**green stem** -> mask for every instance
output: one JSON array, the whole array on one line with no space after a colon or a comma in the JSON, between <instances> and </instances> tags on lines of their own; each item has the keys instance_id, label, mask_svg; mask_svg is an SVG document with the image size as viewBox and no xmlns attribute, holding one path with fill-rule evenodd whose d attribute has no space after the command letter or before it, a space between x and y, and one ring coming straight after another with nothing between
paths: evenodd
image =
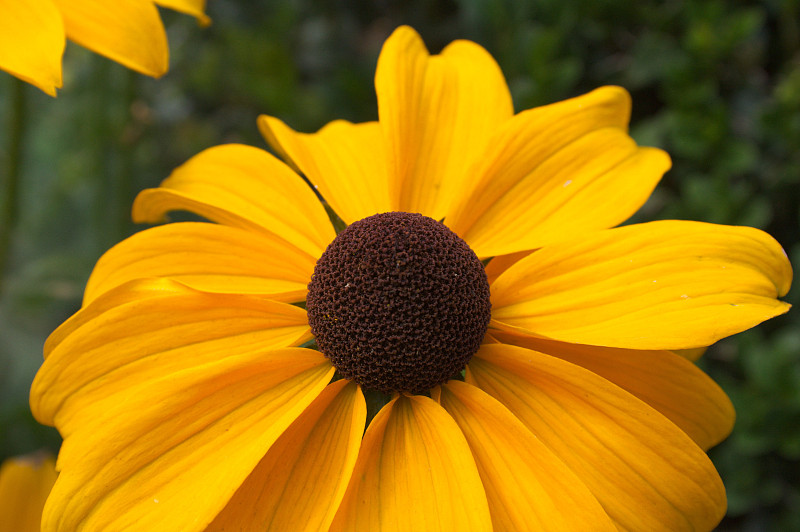
<instances>
[{"instance_id":1,"label":"green stem","mask_svg":"<svg viewBox=\"0 0 800 532\"><path fill-rule=\"evenodd\" d=\"M99 254L106 250L113 241L114 224L108 224L109 198L113 198L113 188L111 167L109 157L108 148L113 134L110 124L111 119L109 115L109 94L112 89L109 82L110 74L110 62L102 58L93 58L94 71L91 76L92 85L91 90L91 106L85 116L90 122L92 136L90 142L94 149L93 160L95 165L92 169L93 177L96 181L94 187L93 232L96 236L94 252Z\"/></svg>"},{"instance_id":2,"label":"green stem","mask_svg":"<svg viewBox=\"0 0 800 532\"><path fill-rule=\"evenodd\" d=\"M119 123L122 130L115 133L120 140L114 145L119 154L120 165L117 176L113 217L115 225L114 243L118 242L130 235L132 227L131 216L131 204L135 192L134 177L135 159L134 154L138 138L140 134L131 113L132 106L137 96L138 74L129 70L125 70L124 90L121 113L122 117Z\"/></svg>"},{"instance_id":3,"label":"green stem","mask_svg":"<svg viewBox=\"0 0 800 532\"><path fill-rule=\"evenodd\" d=\"M25 133L25 126L26 90L25 83L15 78L12 82L9 116L9 139L6 170L3 182L2 205L0 205L0 295L2 293L12 240L12 233L17 223L18 209L18 195L23 141Z\"/></svg>"}]
</instances>

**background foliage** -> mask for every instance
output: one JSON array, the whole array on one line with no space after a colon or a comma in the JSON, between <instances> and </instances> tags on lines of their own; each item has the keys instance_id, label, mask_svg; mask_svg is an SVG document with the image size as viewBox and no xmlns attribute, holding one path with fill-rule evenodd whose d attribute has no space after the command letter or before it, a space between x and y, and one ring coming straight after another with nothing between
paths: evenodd
<instances>
[{"instance_id":1,"label":"background foliage","mask_svg":"<svg viewBox=\"0 0 800 532\"><path fill-rule=\"evenodd\" d=\"M12 237L0 292L0 459L44 447L56 450L59 440L54 430L38 426L27 411L27 394L46 336L77 308L91 266L105 249L138 229L129 222L129 208L137 190L158 184L173 168L206 147L231 141L265 147L254 122L259 113L275 114L299 130L314 131L332 119L369 120L377 117L372 78L381 43L396 26L406 22L419 30L433 53L457 37L479 41L498 59L510 83L517 111L577 95L604 84L621 84L633 94L632 134L640 143L664 148L673 156L673 168L636 220L675 218L755 226L767 230L781 242L795 265L800 264L800 0L726 1L528 0L294 1L209 0L208 11L215 23L208 29L199 29L191 18L164 11L172 54L170 74L158 81L145 78L71 44L65 54L65 87L54 101L30 86L23 89L24 119L15 123L15 79L0 72L0 169L13 163L14 131L22 135L21 183L17 195ZM729 511L721 530L800 530L800 316L796 311L712 347L700 363L731 396L739 416L733 436L710 452L728 488ZM796 286L787 300L799 304Z\"/></svg>"}]
</instances>

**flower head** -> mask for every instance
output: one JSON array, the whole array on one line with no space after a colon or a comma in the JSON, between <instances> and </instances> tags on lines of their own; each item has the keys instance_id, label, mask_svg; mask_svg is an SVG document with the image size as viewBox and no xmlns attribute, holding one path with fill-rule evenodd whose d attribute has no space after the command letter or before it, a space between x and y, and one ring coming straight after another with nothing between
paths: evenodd
<instances>
[{"instance_id":1,"label":"flower head","mask_svg":"<svg viewBox=\"0 0 800 532\"><path fill-rule=\"evenodd\" d=\"M168 70L168 52L166 35L156 5L160 5L195 16L202 25L211 22L204 13L205 0L115 0L111 2L96 0L0 0L0 68L54 96L62 84L61 58L68 39L141 73L156 77L163 75Z\"/></svg>"},{"instance_id":2,"label":"flower head","mask_svg":"<svg viewBox=\"0 0 800 532\"><path fill-rule=\"evenodd\" d=\"M725 511L725 489L704 451L731 431L734 410L724 393L690 361L672 351L705 346L788 310L777 298L786 293L793 273L781 247L761 230L681 221L665 221L614 228L641 207L671 162L662 150L637 146L626 132L631 102L623 88L605 87L578 98L514 114L505 80L490 54L474 43L459 40L432 57L414 30L402 26L383 45L376 76L380 121L357 124L337 120L314 134L297 133L275 118L261 117L262 132L291 168L261 149L232 144L205 150L177 169L159 188L142 191L133 206L136 221L157 222L170 210L191 210L214 223L174 223L143 230L103 255L88 282L83 308L50 336L30 397L38 420L56 426L64 437L58 481L45 509L44 530L100 529L221 530L435 530L622 529L653 530L712 529ZM348 227L338 235L319 196Z\"/></svg>"},{"instance_id":3,"label":"flower head","mask_svg":"<svg viewBox=\"0 0 800 532\"><path fill-rule=\"evenodd\" d=\"M424 393L445 382L462 370L479 348L487 330L491 309L489 287L483 265L468 245L443 224L419 214L388 212L373 215L350 225L336 237L316 263L306 298L309 325L319 348L343 376L366 388L389 393L397 392Z\"/></svg>"}]
</instances>

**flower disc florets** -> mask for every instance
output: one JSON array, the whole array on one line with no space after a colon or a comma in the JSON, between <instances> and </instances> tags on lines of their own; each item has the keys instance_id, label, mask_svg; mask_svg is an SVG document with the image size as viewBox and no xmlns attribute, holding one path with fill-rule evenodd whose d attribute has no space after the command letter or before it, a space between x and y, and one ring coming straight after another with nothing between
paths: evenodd
<instances>
[{"instance_id":1,"label":"flower disc florets","mask_svg":"<svg viewBox=\"0 0 800 532\"><path fill-rule=\"evenodd\" d=\"M386 393L397 392L422 393L458 374L478 349L486 332L490 317L489 287L483 265L469 246L442 223L421 215L402 212L389 212L368 217L352 224L339 234L317 262L308 290L307 308L310 325L318 346L343 376L365 387Z\"/></svg>"}]
</instances>

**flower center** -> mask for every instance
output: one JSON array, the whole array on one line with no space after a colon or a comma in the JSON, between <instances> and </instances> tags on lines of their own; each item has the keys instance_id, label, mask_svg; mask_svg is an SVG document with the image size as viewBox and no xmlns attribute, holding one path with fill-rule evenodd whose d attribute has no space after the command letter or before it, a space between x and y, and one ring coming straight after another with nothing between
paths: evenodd
<instances>
[{"instance_id":1,"label":"flower center","mask_svg":"<svg viewBox=\"0 0 800 532\"><path fill-rule=\"evenodd\" d=\"M458 374L479 348L487 329L491 310L488 281L482 263L465 242L443 224L425 216L402 212L389 212L371 216L354 223L341 232L318 260L308 287L307 308L309 322L318 346L342 375L366 388L386 393L399 392L422 393Z\"/></svg>"}]
</instances>

